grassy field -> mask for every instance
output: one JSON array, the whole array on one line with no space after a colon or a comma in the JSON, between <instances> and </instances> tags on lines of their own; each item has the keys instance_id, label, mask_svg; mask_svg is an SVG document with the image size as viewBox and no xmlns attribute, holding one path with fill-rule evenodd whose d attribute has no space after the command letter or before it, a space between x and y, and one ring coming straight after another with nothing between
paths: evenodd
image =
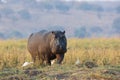
<instances>
[{"instance_id":1,"label":"grassy field","mask_svg":"<svg viewBox=\"0 0 120 80\"><path fill-rule=\"evenodd\" d=\"M103 39L68 39L68 50L66 54L63 62L62 65L53 64L52 66L39 66L32 65L25 67L21 67L23 63L27 61L30 62L32 61L29 52L28 52L26 47L27 41L25 40L0 40L0 80L96 80L94 79L101 80L119 80L120 78L120 39L118 38L107 39L101 38ZM75 63L78 58L80 60L80 64L76 65L75 64ZM89 67L90 66L85 64L87 63L93 63L89 65L93 67L89 68Z\"/></svg>"}]
</instances>

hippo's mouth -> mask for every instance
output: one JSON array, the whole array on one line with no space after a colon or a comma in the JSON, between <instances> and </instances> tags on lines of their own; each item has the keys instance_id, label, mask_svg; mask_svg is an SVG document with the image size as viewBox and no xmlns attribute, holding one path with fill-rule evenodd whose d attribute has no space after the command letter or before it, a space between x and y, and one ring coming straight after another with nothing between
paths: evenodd
<instances>
[{"instance_id":1,"label":"hippo's mouth","mask_svg":"<svg viewBox=\"0 0 120 80\"><path fill-rule=\"evenodd\" d=\"M61 48L57 48L57 51L60 52L66 52L68 50L66 48L62 47Z\"/></svg>"},{"instance_id":2,"label":"hippo's mouth","mask_svg":"<svg viewBox=\"0 0 120 80\"><path fill-rule=\"evenodd\" d=\"M52 53L56 54L68 52L67 51L66 47L65 49L54 49L53 48Z\"/></svg>"},{"instance_id":3,"label":"hippo's mouth","mask_svg":"<svg viewBox=\"0 0 120 80\"><path fill-rule=\"evenodd\" d=\"M64 53L68 50L66 49L59 50L61 49L59 49L55 52L58 53Z\"/></svg>"}]
</instances>

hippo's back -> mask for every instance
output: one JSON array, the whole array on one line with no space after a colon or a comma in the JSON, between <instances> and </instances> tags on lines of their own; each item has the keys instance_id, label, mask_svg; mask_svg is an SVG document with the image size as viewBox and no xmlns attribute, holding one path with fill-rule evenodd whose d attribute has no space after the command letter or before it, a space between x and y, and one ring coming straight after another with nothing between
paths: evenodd
<instances>
[{"instance_id":1,"label":"hippo's back","mask_svg":"<svg viewBox=\"0 0 120 80\"><path fill-rule=\"evenodd\" d=\"M45 44L42 43L46 43L45 42L44 38L47 33L47 31L43 30L36 33L32 33L29 37L28 40L27 48L28 46L28 51L31 53L38 52L38 48L40 44L41 46Z\"/></svg>"}]
</instances>

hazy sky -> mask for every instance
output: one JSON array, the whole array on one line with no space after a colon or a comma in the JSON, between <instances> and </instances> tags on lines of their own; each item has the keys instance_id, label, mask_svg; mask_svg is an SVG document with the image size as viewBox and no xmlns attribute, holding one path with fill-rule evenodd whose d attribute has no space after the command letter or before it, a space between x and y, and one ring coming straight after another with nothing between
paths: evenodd
<instances>
[{"instance_id":1,"label":"hazy sky","mask_svg":"<svg viewBox=\"0 0 120 80\"><path fill-rule=\"evenodd\" d=\"M90 2L97 1L120 1L118 0L50 0L53 1L65 1L69 2L72 1L77 2L86 1ZM1 2L6 3L8 3L6 2L10 0L8 0L0 0ZM37 2L44 1L51 1L49 0L36 0Z\"/></svg>"},{"instance_id":2,"label":"hazy sky","mask_svg":"<svg viewBox=\"0 0 120 80\"><path fill-rule=\"evenodd\" d=\"M117 0L58 0L61 1L119 1ZM50 1L48 0L35 0L38 1ZM56 0L54 0L54 1L55 1Z\"/></svg>"},{"instance_id":3,"label":"hazy sky","mask_svg":"<svg viewBox=\"0 0 120 80\"><path fill-rule=\"evenodd\" d=\"M120 1L118 0L61 0L64 1Z\"/></svg>"},{"instance_id":4,"label":"hazy sky","mask_svg":"<svg viewBox=\"0 0 120 80\"><path fill-rule=\"evenodd\" d=\"M117 6L119 9L120 4L120 0L0 0L0 33L6 38L11 33L20 32L20 34L25 35L29 35L29 34L38 30L45 29L64 29L70 37L75 35L75 31L81 27L85 27L89 33L92 28L97 27L101 28L104 31L102 32L97 34L96 36L112 36L113 32L113 24L115 20L120 18L120 13L118 13ZM93 31L92 33L91 31L91 35L94 35ZM2 5L1 3L2 1L3 3ZM88 2L83 2L86 1ZM106 28L107 26L107 30Z\"/></svg>"}]
</instances>

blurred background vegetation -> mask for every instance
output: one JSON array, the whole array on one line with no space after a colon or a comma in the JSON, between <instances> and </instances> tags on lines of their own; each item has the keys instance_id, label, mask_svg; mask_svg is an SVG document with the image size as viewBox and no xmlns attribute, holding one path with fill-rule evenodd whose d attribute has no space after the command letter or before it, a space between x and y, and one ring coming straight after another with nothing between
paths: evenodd
<instances>
[{"instance_id":1,"label":"blurred background vegetation","mask_svg":"<svg viewBox=\"0 0 120 80\"><path fill-rule=\"evenodd\" d=\"M0 39L17 38L25 38L29 36L32 32L35 32L43 29L50 30L66 30L67 37L89 38L94 37L119 37L120 35L120 2L118 1L87 1L89 2L81 1L80 2L74 1L68 1L70 2L63 0L64 1L56 0L50 0L52 1L46 0L4 0L0 0Z\"/></svg>"}]
</instances>

